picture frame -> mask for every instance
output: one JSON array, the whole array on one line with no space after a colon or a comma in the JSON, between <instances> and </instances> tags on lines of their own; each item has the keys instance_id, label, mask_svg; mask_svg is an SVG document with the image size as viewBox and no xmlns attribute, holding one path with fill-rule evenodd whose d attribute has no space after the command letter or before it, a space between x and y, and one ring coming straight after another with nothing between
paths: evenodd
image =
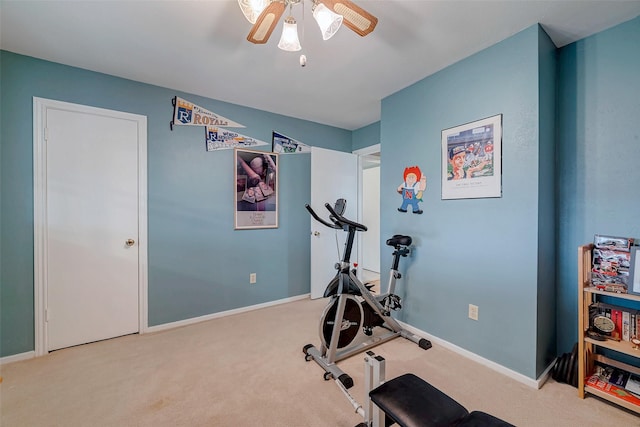
<instances>
[{"instance_id":1,"label":"picture frame","mask_svg":"<svg viewBox=\"0 0 640 427\"><path fill-rule=\"evenodd\" d=\"M278 153L234 148L234 200L235 204L234 213L234 226L236 230L245 229L278 228Z\"/></svg>"},{"instance_id":2,"label":"picture frame","mask_svg":"<svg viewBox=\"0 0 640 427\"><path fill-rule=\"evenodd\" d=\"M442 130L441 134L442 154L442 200L484 198L498 198L502 196L502 166L502 114L501 114Z\"/></svg>"},{"instance_id":3,"label":"picture frame","mask_svg":"<svg viewBox=\"0 0 640 427\"><path fill-rule=\"evenodd\" d=\"M630 249L631 254L630 261L631 261L629 271L629 280L627 289L627 293L636 295L640 295L640 246L632 246Z\"/></svg>"}]
</instances>

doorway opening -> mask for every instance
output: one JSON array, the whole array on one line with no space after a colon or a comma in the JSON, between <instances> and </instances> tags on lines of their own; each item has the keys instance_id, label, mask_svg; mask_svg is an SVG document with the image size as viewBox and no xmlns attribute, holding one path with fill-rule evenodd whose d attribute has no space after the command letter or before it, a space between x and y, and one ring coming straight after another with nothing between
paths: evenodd
<instances>
[{"instance_id":1,"label":"doorway opening","mask_svg":"<svg viewBox=\"0 0 640 427\"><path fill-rule=\"evenodd\" d=\"M358 157L358 221L368 227L367 232L358 234L358 276L365 283L369 282L379 285L380 279L380 168L381 162L380 143L354 152Z\"/></svg>"}]
</instances>

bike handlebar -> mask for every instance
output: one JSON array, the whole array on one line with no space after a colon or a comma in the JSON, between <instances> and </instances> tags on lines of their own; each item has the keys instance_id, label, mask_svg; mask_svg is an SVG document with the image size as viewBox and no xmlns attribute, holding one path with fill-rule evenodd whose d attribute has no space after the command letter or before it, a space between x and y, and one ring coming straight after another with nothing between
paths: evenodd
<instances>
[{"instance_id":1,"label":"bike handlebar","mask_svg":"<svg viewBox=\"0 0 640 427\"><path fill-rule=\"evenodd\" d=\"M330 220L334 223L331 224L324 220L320 218L310 206L306 203L305 207L314 218L315 219L324 225L330 228L341 229L346 225L354 228L358 231L367 231L367 226L351 221L337 213L329 203L325 203L325 206L330 213Z\"/></svg>"},{"instance_id":2,"label":"bike handlebar","mask_svg":"<svg viewBox=\"0 0 640 427\"><path fill-rule=\"evenodd\" d=\"M326 226L330 228L341 229L342 227L337 224L330 224L318 216L312 208L307 204L305 204L305 207L312 216L315 219L319 222Z\"/></svg>"},{"instance_id":3,"label":"bike handlebar","mask_svg":"<svg viewBox=\"0 0 640 427\"><path fill-rule=\"evenodd\" d=\"M367 231L367 227L364 225L351 221L337 213L329 203L325 203L325 207L327 208L334 218L338 220L339 223L342 223L350 226L356 228L357 231Z\"/></svg>"}]
</instances>

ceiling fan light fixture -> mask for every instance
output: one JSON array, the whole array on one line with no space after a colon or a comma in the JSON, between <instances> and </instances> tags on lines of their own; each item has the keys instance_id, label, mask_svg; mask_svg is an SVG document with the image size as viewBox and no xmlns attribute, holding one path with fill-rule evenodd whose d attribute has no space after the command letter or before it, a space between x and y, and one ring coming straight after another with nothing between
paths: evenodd
<instances>
[{"instance_id":1,"label":"ceiling fan light fixture","mask_svg":"<svg viewBox=\"0 0 640 427\"><path fill-rule=\"evenodd\" d=\"M246 18L251 24L255 24L258 17L271 1L269 0L238 0L238 3L243 13Z\"/></svg>"},{"instance_id":2,"label":"ceiling fan light fixture","mask_svg":"<svg viewBox=\"0 0 640 427\"><path fill-rule=\"evenodd\" d=\"M331 10L343 16L343 22L347 27L361 36L366 36L374 30L379 20L374 16L354 3L350 0L322 0L323 3Z\"/></svg>"},{"instance_id":3,"label":"ceiling fan light fixture","mask_svg":"<svg viewBox=\"0 0 640 427\"><path fill-rule=\"evenodd\" d=\"M344 17L332 11L323 4L314 2L313 11L313 16L320 28L322 36L325 41L331 38L340 28Z\"/></svg>"},{"instance_id":4,"label":"ceiling fan light fixture","mask_svg":"<svg viewBox=\"0 0 640 427\"><path fill-rule=\"evenodd\" d=\"M281 38L278 44L278 48L287 51L293 52L301 50L301 46L299 41L296 21L291 15L285 19L283 26L283 30Z\"/></svg>"},{"instance_id":5,"label":"ceiling fan light fixture","mask_svg":"<svg viewBox=\"0 0 640 427\"><path fill-rule=\"evenodd\" d=\"M238 0L241 9L249 21L253 23L252 27L247 37L248 41L254 44L266 44L287 7L291 10L284 23L282 36L278 45L280 49L288 51L297 51L301 50L300 42L298 38L297 25L293 15L293 6L303 3L304 0ZM358 6L350 0L310 0L312 4L312 13L319 26L324 40L328 40L344 25L359 35L364 36L373 31L378 21L376 17ZM304 7L301 15L304 17ZM258 10L262 10L257 16Z\"/></svg>"}]
</instances>

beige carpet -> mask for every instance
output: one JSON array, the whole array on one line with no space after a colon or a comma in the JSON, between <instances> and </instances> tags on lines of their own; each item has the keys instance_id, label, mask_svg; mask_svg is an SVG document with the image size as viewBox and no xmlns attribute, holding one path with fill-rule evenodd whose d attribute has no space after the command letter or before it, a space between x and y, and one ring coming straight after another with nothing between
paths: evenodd
<instances>
[{"instance_id":1,"label":"beige carpet","mask_svg":"<svg viewBox=\"0 0 640 427\"><path fill-rule=\"evenodd\" d=\"M53 352L45 357L3 365L0 370L4 381L0 385L0 425L4 427L29 426L353 426L362 421L333 382L322 380L322 369L313 362L305 362L302 351L303 344L318 343L318 319L326 301L304 300L153 334L128 336ZM425 351L408 341L400 338L373 349L387 360L387 379L408 372L413 372L456 399L468 409L488 412L519 426L640 426L640 417L594 398L579 399L575 387L550 381L537 391L439 346ZM351 393L362 402L363 356L358 355L339 363L356 381Z\"/></svg>"}]
</instances>

